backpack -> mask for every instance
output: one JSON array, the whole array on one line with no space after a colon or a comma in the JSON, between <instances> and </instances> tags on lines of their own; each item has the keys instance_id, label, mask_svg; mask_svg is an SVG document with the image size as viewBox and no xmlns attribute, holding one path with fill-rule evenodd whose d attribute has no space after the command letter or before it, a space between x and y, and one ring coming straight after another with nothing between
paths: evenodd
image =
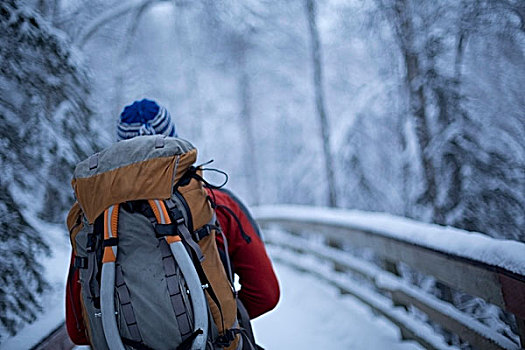
<instances>
[{"instance_id":1,"label":"backpack","mask_svg":"<svg viewBox=\"0 0 525 350\"><path fill-rule=\"evenodd\" d=\"M74 266L78 269L81 292L82 315L91 345L96 349L239 349L249 341L242 333L237 317L236 293L221 261L214 236L220 229L197 168L193 167L197 154L196 149L185 140L158 135L137 137L119 142L79 163L75 170L72 184L77 201L68 215L68 225L74 256Z\"/></svg>"}]
</instances>

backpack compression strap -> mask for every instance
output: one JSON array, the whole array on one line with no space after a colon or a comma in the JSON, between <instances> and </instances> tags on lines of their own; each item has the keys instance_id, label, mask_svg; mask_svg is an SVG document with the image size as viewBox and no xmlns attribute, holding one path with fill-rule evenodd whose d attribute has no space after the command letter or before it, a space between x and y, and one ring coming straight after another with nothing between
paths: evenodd
<instances>
[{"instance_id":1,"label":"backpack compression strap","mask_svg":"<svg viewBox=\"0 0 525 350\"><path fill-rule=\"evenodd\" d=\"M149 200L148 202L154 214L157 221L156 232L161 233L169 247L183 275L188 287L193 308L195 321L193 332L190 327L183 326L187 316L183 307L181 311L179 307L184 305L180 294L180 290L167 280L168 288L181 333L184 340L193 341L192 350L203 349L206 347L206 343L208 330L208 311L207 304L202 285L194 265L177 231L177 226L173 225L164 202L159 200ZM162 249L163 245L161 243L161 249L163 252L163 263L168 258L166 249ZM185 328L188 328L188 332L185 332ZM182 343L186 346L188 343Z\"/></svg>"}]
</instances>

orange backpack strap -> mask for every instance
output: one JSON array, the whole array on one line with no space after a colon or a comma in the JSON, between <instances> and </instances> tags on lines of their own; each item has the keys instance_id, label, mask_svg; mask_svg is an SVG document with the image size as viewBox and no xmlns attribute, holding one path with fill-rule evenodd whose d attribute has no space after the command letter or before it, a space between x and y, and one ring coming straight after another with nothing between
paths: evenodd
<instances>
[{"instance_id":1,"label":"orange backpack strap","mask_svg":"<svg viewBox=\"0 0 525 350\"><path fill-rule=\"evenodd\" d=\"M119 204L111 206L105 210L104 215L104 239L103 243L104 251L102 262L104 263L111 262L116 262L116 258L118 249L118 226Z\"/></svg>"},{"instance_id":2,"label":"orange backpack strap","mask_svg":"<svg viewBox=\"0 0 525 350\"><path fill-rule=\"evenodd\" d=\"M171 225L172 223L171 219L169 215L164 202L160 200L147 200L154 214L158 224L165 225ZM166 241L169 245L174 242L181 241L181 237L176 234L176 232L172 231L173 234L165 236Z\"/></svg>"}]
</instances>

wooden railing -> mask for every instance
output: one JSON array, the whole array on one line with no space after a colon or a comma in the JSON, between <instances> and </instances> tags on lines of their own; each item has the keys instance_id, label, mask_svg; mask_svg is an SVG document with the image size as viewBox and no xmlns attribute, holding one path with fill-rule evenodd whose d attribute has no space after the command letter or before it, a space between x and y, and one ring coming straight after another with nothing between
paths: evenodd
<instances>
[{"instance_id":1,"label":"wooden railing","mask_svg":"<svg viewBox=\"0 0 525 350\"><path fill-rule=\"evenodd\" d=\"M408 311L408 306L413 306L427 315L429 319L477 349L518 349L525 346L525 276L500 266L489 264L483 260L452 253L414 242L419 241L381 233L362 224L354 225L350 222L332 221L316 214L310 207L307 213L301 213L301 208L292 210L301 215L288 214L279 210L259 210L254 210L256 221L265 229L265 239L272 253L273 259L312 274L338 287L341 292L351 294L391 321L399 327L403 337L416 340L426 348L441 349L449 347L442 337L428 329L427 325L413 318ZM401 265L428 276L432 276L445 288L480 298L515 316L520 340L512 340L458 309L451 304L430 294L398 275L397 268ZM322 270L319 263L309 266L297 256L311 256L321 262L330 262L331 271ZM365 288L354 280L340 277L351 274L369 280L369 287ZM373 259L364 259L351 255L355 252L373 252ZM525 255L525 244L513 242L513 250L522 248Z\"/></svg>"}]
</instances>

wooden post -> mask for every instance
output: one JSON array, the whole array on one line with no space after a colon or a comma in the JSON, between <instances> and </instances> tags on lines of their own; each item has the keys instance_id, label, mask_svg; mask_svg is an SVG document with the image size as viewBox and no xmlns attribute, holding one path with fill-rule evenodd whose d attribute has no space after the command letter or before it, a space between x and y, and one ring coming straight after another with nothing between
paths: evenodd
<instances>
[{"instance_id":1,"label":"wooden post","mask_svg":"<svg viewBox=\"0 0 525 350\"><path fill-rule=\"evenodd\" d=\"M397 263L390 260L383 260L384 268L387 271L397 276L401 276L401 275L398 268ZM392 300L394 307L399 307L399 306L403 307L407 312L408 310L409 305L405 303L401 303L396 297L395 299L395 295L392 295ZM402 330L401 333L403 341L404 340L408 339Z\"/></svg>"},{"instance_id":2,"label":"wooden post","mask_svg":"<svg viewBox=\"0 0 525 350\"><path fill-rule=\"evenodd\" d=\"M384 269L389 272L397 276L400 276L400 274L396 263L389 260L384 260Z\"/></svg>"},{"instance_id":3,"label":"wooden post","mask_svg":"<svg viewBox=\"0 0 525 350\"><path fill-rule=\"evenodd\" d=\"M525 348L525 281L519 278L515 278L500 273L498 276L501 287L501 291L505 302L505 310L514 314L518 328L518 332L521 344L521 348Z\"/></svg>"},{"instance_id":4,"label":"wooden post","mask_svg":"<svg viewBox=\"0 0 525 350\"><path fill-rule=\"evenodd\" d=\"M521 344L521 348L525 348L525 320L521 318L517 317L516 318L517 325L518 327L518 331L520 339Z\"/></svg>"}]
</instances>

